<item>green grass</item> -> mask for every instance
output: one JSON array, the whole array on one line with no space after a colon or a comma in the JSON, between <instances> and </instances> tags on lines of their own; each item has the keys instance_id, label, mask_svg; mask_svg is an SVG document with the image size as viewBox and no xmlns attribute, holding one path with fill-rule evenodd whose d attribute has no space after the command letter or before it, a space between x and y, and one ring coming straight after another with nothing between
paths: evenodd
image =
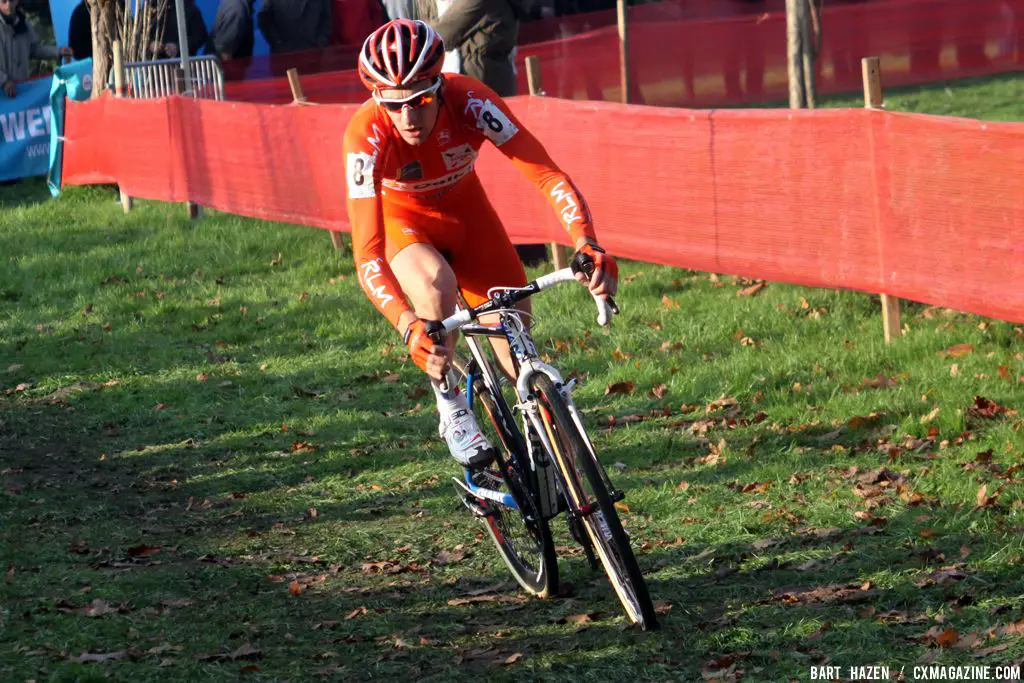
<instances>
[{"instance_id":1,"label":"green grass","mask_svg":"<svg viewBox=\"0 0 1024 683\"><path fill-rule=\"evenodd\" d=\"M336 254L323 232L214 214L191 226L182 207L145 202L124 216L109 188L73 188L52 202L39 182L26 182L0 193L0 571L0 681L443 680L700 680L703 675L763 681L808 680L812 664L853 665L1008 664L1024 658L1020 472L1024 328L910 303L904 309L907 337L889 347L883 343L878 301L864 294L769 284L754 296L736 296L744 281L645 264L624 264L620 320L611 331L597 330L586 292L568 287L537 297L537 343L564 369L585 378L576 394L605 462L627 494L625 518L665 627L651 635L629 629L607 584L577 553L561 560L567 597L542 602L521 597L477 524L461 509L448 478L458 470L442 449L422 377L356 285L351 261ZM1020 80L1007 78L951 88L965 115L992 116L985 103L1020 88ZM936 111L948 97L942 87L894 95L889 104ZM976 396L1014 412L977 411ZM633 392L605 395L609 384L629 380ZM487 588L472 605L449 602ZM584 627L563 618L591 613ZM559 519L559 544L570 544Z\"/></svg>"}]
</instances>

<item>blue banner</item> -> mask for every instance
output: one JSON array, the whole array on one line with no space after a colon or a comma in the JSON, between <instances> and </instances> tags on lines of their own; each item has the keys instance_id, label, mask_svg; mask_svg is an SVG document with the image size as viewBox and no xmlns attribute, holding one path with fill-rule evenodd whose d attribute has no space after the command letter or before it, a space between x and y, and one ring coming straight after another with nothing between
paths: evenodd
<instances>
[{"instance_id":1,"label":"blue banner","mask_svg":"<svg viewBox=\"0 0 1024 683\"><path fill-rule=\"evenodd\" d=\"M38 79L17 84L17 95L13 99L0 94L0 181L47 174L51 116L49 97L50 79Z\"/></svg>"},{"instance_id":2,"label":"blue banner","mask_svg":"<svg viewBox=\"0 0 1024 683\"><path fill-rule=\"evenodd\" d=\"M48 103L50 108L52 123L48 149L48 183L51 193L55 196L59 193L61 182L61 171L66 100L85 101L91 97L93 84L92 75L92 59L73 62L59 67L54 73L48 95Z\"/></svg>"}]
</instances>

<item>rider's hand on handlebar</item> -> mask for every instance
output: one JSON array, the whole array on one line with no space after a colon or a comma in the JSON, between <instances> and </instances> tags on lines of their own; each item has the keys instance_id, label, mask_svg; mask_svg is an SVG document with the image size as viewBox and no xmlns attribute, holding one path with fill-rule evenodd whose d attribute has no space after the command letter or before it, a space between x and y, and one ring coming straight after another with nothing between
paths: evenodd
<instances>
[{"instance_id":1,"label":"rider's hand on handlebar","mask_svg":"<svg viewBox=\"0 0 1024 683\"><path fill-rule=\"evenodd\" d=\"M589 279L584 273L574 268L576 279L582 284L586 285L595 296L614 296L617 291L618 270L616 261L602 249L598 246L587 243L578 249L573 262L583 259L589 259L593 261L594 267Z\"/></svg>"},{"instance_id":2,"label":"rider's hand on handlebar","mask_svg":"<svg viewBox=\"0 0 1024 683\"><path fill-rule=\"evenodd\" d=\"M428 376L440 382L444 377L452 357L452 351L446 344L435 342L427 332L425 321L417 318L407 328L404 335L404 339L408 347L411 358Z\"/></svg>"}]
</instances>

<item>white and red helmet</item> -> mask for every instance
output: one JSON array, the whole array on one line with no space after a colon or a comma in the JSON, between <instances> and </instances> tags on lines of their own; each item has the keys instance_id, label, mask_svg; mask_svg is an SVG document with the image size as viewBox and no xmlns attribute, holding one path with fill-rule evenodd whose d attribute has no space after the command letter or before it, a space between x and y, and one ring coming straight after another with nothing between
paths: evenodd
<instances>
[{"instance_id":1,"label":"white and red helmet","mask_svg":"<svg viewBox=\"0 0 1024 683\"><path fill-rule=\"evenodd\" d=\"M395 19L380 27L367 37L360 52L358 69L361 80L369 89L400 88L414 81L436 77L441 73L444 56L444 46L442 40L435 30L423 21L415 20Z\"/></svg>"}]
</instances>

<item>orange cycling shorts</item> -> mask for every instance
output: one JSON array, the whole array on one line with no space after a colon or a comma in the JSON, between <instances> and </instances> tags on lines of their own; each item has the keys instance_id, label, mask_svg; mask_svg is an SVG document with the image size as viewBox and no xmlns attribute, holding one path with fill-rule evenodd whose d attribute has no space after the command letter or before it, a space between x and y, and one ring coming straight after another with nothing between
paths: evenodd
<instances>
[{"instance_id":1,"label":"orange cycling shorts","mask_svg":"<svg viewBox=\"0 0 1024 683\"><path fill-rule=\"evenodd\" d=\"M498 216L481 189L477 192L455 191L446 196L425 202L396 197L390 192L383 202L386 256L389 264L398 252L414 243L430 244L447 259L457 279L460 290L468 306L477 306L488 300L487 291L493 287L525 285L527 281L522 264Z\"/></svg>"}]
</instances>

